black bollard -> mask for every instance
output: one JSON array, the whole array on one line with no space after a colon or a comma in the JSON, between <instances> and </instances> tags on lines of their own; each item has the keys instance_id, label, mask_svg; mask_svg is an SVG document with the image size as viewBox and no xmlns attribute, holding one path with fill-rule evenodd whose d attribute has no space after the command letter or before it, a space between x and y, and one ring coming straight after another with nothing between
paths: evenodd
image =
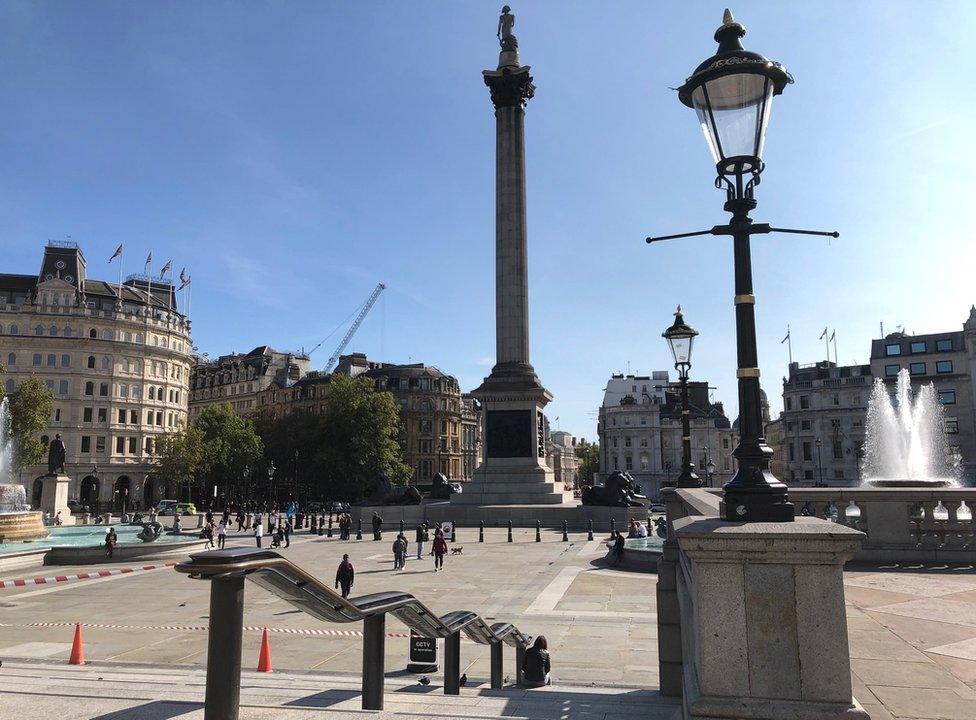
<instances>
[{"instance_id":1,"label":"black bollard","mask_svg":"<svg viewBox=\"0 0 976 720\"><path fill-rule=\"evenodd\" d=\"M358 540L362 540L362 521L360 517L357 522L357 532L356 539Z\"/></svg>"},{"instance_id":2,"label":"black bollard","mask_svg":"<svg viewBox=\"0 0 976 720\"><path fill-rule=\"evenodd\" d=\"M453 543L457 541L456 529L457 527L456 522L452 521L451 524L451 542Z\"/></svg>"},{"instance_id":3,"label":"black bollard","mask_svg":"<svg viewBox=\"0 0 976 720\"><path fill-rule=\"evenodd\" d=\"M588 540L591 541L594 539L593 534L593 522L591 518L589 521L588 519Z\"/></svg>"},{"instance_id":4,"label":"black bollard","mask_svg":"<svg viewBox=\"0 0 976 720\"><path fill-rule=\"evenodd\" d=\"M484 522L482 519L479 523L479 538L478 542L483 544L484 540Z\"/></svg>"},{"instance_id":5,"label":"black bollard","mask_svg":"<svg viewBox=\"0 0 976 720\"><path fill-rule=\"evenodd\" d=\"M568 542L568 521L564 520L563 523L563 536L562 538L563 542Z\"/></svg>"},{"instance_id":6,"label":"black bollard","mask_svg":"<svg viewBox=\"0 0 976 720\"><path fill-rule=\"evenodd\" d=\"M330 511L328 522L328 526L327 535L329 538L333 538L333 517ZM320 533L321 535L321 528Z\"/></svg>"},{"instance_id":7,"label":"black bollard","mask_svg":"<svg viewBox=\"0 0 976 720\"><path fill-rule=\"evenodd\" d=\"M404 521L401 519L399 522L399 532L400 534L404 534Z\"/></svg>"},{"instance_id":8,"label":"black bollard","mask_svg":"<svg viewBox=\"0 0 976 720\"><path fill-rule=\"evenodd\" d=\"M512 522L510 519L507 524L508 529L507 542L511 543L512 541L513 543L512 526Z\"/></svg>"},{"instance_id":9,"label":"black bollard","mask_svg":"<svg viewBox=\"0 0 976 720\"><path fill-rule=\"evenodd\" d=\"M311 519L311 525L310 534L315 535L316 533L316 519L314 515L313 515Z\"/></svg>"},{"instance_id":10,"label":"black bollard","mask_svg":"<svg viewBox=\"0 0 976 720\"><path fill-rule=\"evenodd\" d=\"M541 542L541 528L540 521L536 519L535 526L535 542Z\"/></svg>"},{"instance_id":11,"label":"black bollard","mask_svg":"<svg viewBox=\"0 0 976 720\"><path fill-rule=\"evenodd\" d=\"M615 530L616 528L616 524L615 519L612 515L610 518L610 531L612 535Z\"/></svg>"}]
</instances>

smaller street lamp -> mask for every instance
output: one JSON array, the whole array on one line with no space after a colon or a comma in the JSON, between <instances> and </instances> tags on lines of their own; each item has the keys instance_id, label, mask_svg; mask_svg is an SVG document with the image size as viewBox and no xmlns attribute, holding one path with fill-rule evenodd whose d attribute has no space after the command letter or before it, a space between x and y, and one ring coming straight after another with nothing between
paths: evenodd
<instances>
[{"instance_id":1,"label":"smaller street lamp","mask_svg":"<svg viewBox=\"0 0 976 720\"><path fill-rule=\"evenodd\" d=\"M269 490L274 496L273 502L277 504L277 498L276 493L273 493L273 481L276 468L273 459L269 464L268 470L269 486Z\"/></svg>"},{"instance_id":2,"label":"smaller street lamp","mask_svg":"<svg viewBox=\"0 0 976 720\"><path fill-rule=\"evenodd\" d=\"M706 464L706 478L708 487L712 487L712 482L715 470L715 464L710 458Z\"/></svg>"},{"instance_id":3,"label":"smaller street lamp","mask_svg":"<svg viewBox=\"0 0 976 720\"><path fill-rule=\"evenodd\" d=\"M824 487L822 459L821 449L822 447L822 440L817 436L815 443L817 451L818 473L819 480L817 484L818 487Z\"/></svg>"},{"instance_id":4,"label":"smaller street lamp","mask_svg":"<svg viewBox=\"0 0 976 720\"><path fill-rule=\"evenodd\" d=\"M698 333L695 329L685 324L680 305L676 309L674 322L662 335L668 342L674 361L675 368L679 374L681 393L682 437L682 471L677 480L676 486L680 488L692 488L701 487L701 481L695 473L691 456L690 413L688 391L688 375L691 365L691 357L694 340Z\"/></svg>"}]
</instances>

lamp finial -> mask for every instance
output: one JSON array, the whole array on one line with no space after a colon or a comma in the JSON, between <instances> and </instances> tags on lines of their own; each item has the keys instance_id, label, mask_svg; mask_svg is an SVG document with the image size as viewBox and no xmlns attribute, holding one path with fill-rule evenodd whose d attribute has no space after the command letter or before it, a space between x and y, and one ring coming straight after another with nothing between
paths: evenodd
<instances>
[{"instance_id":1,"label":"lamp finial","mask_svg":"<svg viewBox=\"0 0 976 720\"><path fill-rule=\"evenodd\" d=\"M723 25L729 25L734 22L734 18L732 13L729 8L725 8L723 16Z\"/></svg>"}]
</instances>

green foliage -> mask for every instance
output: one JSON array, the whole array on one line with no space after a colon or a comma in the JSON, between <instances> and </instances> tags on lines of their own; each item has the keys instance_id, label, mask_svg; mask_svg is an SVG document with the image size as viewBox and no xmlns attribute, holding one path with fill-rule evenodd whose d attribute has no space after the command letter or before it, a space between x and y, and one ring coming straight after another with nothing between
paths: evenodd
<instances>
[{"instance_id":1,"label":"green foliage","mask_svg":"<svg viewBox=\"0 0 976 720\"><path fill-rule=\"evenodd\" d=\"M11 418L11 434L14 445L14 470L43 462L46 449L38 437L47 427L53 411L54 399L53 393L45 388L37 378L32 376L21 383L8 399Z\"/></svg>"},{"instance_id":2,"label":"green foliage","mask_svg":"<svg viewBox=\"0 0 976 720\"><path fill-rule=\"evenodd\" d=\"M166 482L172 484L174 490L193 484L204 463L206 452L203 431L191 425L171 433L167 433L159 437L156 444L156 459L157 469L156 474Z\"/></svg>"},{"instance_id":3,"label":"green foliage","mask_svg":"<svg viewBox=\"0 0 976 720\"><path fill-rule=\"evenodd\" d=\"M245 472L262 454L264 449L261 439L256 433L251 419L237 415L229 404L207 406L192 425L202 433L204 454L200 470L212 484L221 484L234 483L243 478Z\"/></svg>"},{"instance_id":4,"label":"green foliage","mask_svg":"<svg viewBox=\"0 0 976 720\"><path fill-rule=\"evenodd\" d=\"M330 499L355 501L362 498L367 487L378 478L384 476L394 485L404 485L412 475L412 469L404 463L398 440L401 424L397 405L391 393L376 391L368 378L353 378L343 375L333 375L329 383L322 414L292 413L276 420L266 412L255 417L255 426L264 443L266 461L274 463L280 476L290 478L294 476L295 450L299 452L299 480L312 486L312 495Z\"/></svg>"},{"instance_id":5,"label":"green foliage","mask_svg":"<svg viewBox=\"0 0 976 720\"><path fill-rule=\"evenodd\" d=\"M594 474L598 472L599 466L600 449L598 443L580 442L575 449L575 455L580 460L577 471L580 483L585 484L592 485Z\"/></svg>"}]
</instances>

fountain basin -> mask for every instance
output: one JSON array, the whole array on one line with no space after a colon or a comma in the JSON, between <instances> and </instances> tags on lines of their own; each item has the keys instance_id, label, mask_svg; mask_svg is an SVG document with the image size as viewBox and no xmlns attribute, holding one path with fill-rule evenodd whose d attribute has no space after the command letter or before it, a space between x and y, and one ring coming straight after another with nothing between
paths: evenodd
<instances>
[{"instance_id":1,"label":"fountain basin","mask_svg":"<svg viewBox=\"0 0 976 720\"><path fill-rule=\"evenodd\" d=\"M663 552L664 539L656 536L650 536L643 538L625 538L624 554L620 566L625 568L647 572L656 572L658 561ZM606 543L608 551L608 557L614 543L609 539Z\"/></svg>"},{"instance_id":2,"label":"fountain basin","mask_svg":"<svg viewBox=\"0 0 976 720\"><path fill-rule=\"evenodd\" d=\"M958 483L953 478L926 478L918 479L896 478L872 478L864 481L863 485L868 487L883 488L922 488L926 489L935 488L955 487Z\"/></svg>"},{"instance_id":3,"label":"fountain basin","mask_svg":"<svg viewBox=\"0 0 976 720\"><path fill-rule=\"evenodd\" d=\"M0 512L0 541L7 542L31 541L47 537L48 531L43 524L43 513L39 511L29 511L25 512Z\"/></svg>"}]
</instances>

